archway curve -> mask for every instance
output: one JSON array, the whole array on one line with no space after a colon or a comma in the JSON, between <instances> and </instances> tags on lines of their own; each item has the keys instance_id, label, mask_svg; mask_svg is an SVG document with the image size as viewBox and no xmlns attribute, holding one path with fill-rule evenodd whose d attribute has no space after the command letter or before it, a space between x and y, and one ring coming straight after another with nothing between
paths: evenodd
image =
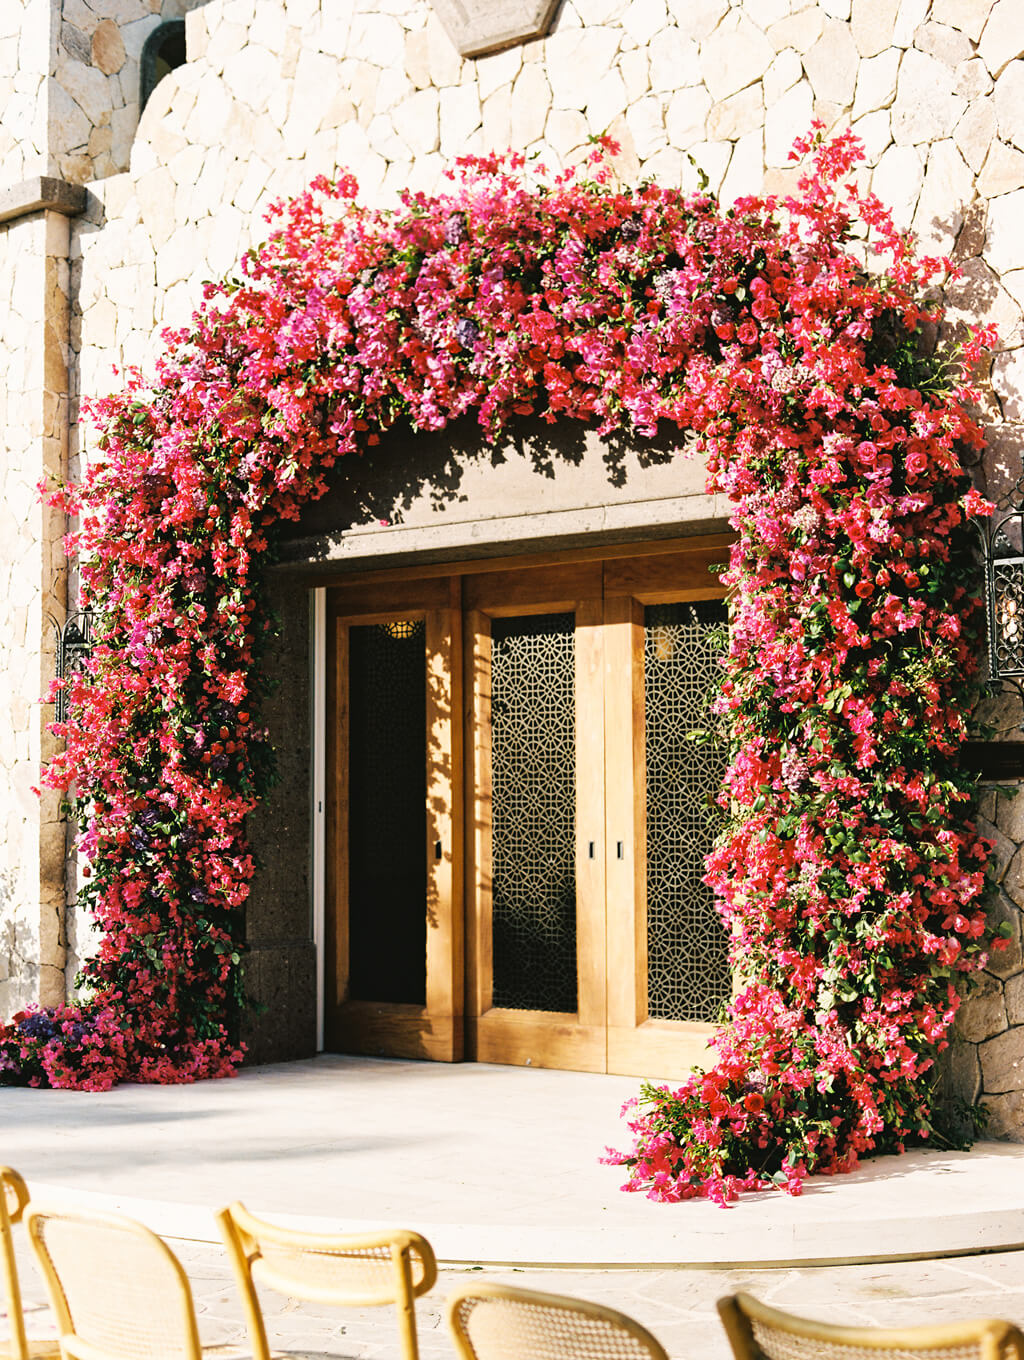
<instances>
[{"instance_id":1,"label":"archway curve","mask_svg":"<svg viewBox=\"0 0 1024 1360\"><path fill-rule=\"evenodd\" d=\"M738 540L726 580L734 593L734 624L721 701L732 727L734 757L726 788L736 818L708 868L751 984L736 998L715 1069L671 1095L650 1094L628 1161L631 1184L671 1198L798 1182L809 1168L847 1169L863 1151L891 1149L927 1130L933 1113L925 1081L957 1008L950 978L984 958L984 849L970 825L970 782L955 763L970 701L978 612L970 588L969 517L985 508L962 474L957 449L980 442L968 377L943 387L939 362L922 366L916 340L931 311L919 298L941 264L916 260L879 205L844 184L858 152L854 138L804 140L813 165L794 200L746 199L724 213L711 198L662 188L614 189L599 150L583 176L530 182L517 155L464 159L447 194L409 196L396 214L360 210L351 178L320 182L278 211L270 240L247 257L240 277L210 287L190 327L171 336L155 381L92 404L101 450L83 485L53 493L84 525L73 538L88 599L104 620L88 676L73 683L65 749L44 776L71 799L91 877L83 895L105 934L86 972L94 996L87 1008L21 1018L1 1040L14 1079L98 1087L120 1078L178 1081L228 1072L238 1060L228 1022L241 990L241 914L253 868L243 822L270 776L271 758L259 719L259 655L270 625L259 613L261 575L277 524L324 490L324 471L342 457L371 456L385 428L439 429L471 410L492 434L515 412L653 437L662 423L689 430L708 459L709 488L730 498ZM866 275L845 243L859 224L872 229L884 273ZM964 351L965 376L985 339L974 335Z\"/></svg>"}]
</instances>

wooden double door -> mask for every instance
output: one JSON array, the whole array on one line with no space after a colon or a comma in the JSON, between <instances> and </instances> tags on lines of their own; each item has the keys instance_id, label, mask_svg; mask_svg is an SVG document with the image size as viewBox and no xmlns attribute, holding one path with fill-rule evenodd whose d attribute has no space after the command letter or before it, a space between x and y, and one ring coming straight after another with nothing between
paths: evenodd
<instances>
[{"instance_id":1,"label":"wooden double door","mask_svg":"<svg viewBox=\"0 0 1024 1360\"><path fill-rule=\"evenodd\" d=\"M431 576L394 573L334 587L328 593L328 645L325 1047L337 1051L678 1077L705 1056L709 1030L731 990L725 936L701 877L717 823L712 801L725 766L722 743L693 735L713 727L707 708L723 643L724 605L710 566L725 556L725 539L702 539L640 554L452 569Z\"/></svg>"}]
</instances>

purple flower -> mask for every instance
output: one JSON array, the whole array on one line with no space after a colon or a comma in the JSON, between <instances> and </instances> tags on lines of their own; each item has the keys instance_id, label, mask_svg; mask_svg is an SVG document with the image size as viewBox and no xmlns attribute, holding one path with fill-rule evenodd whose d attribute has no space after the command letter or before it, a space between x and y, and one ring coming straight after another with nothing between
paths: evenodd
<instances>
[{"instance_id":1,"label":"purple flower","mask_svg":"<svg viewBox=\"0 0 1024 1360\"><path fill-rule=\"evenodd\" d=\"M463 349L471 349L475 344L479 336L479 326L469 318L461 318L456 324L454 330L455 338Z\"/></svg>"},{"instance_id":2,"label":"purple flower","mask_svg":"<svg viewBox=\"0 0 1024 1360\"><path fill-rule=\"evenodd\" d=\"M466 241L468 237L468 229L466 215L462 212L453 212L446 220L444 228L444 239L446 244L451 247L456 247Z\"/></svg>"}]
</instances>

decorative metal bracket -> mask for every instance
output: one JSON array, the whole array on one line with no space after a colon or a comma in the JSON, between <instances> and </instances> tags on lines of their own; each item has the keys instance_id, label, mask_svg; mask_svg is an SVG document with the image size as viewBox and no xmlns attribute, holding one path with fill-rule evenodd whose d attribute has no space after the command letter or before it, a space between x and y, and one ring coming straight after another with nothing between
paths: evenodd
<instances>
[{"instance_id":1,"label":"decorative metal bracket","mask_svg":"<svg viewBox=\"0 0 1024 1360\"><path fill-rule=\"evenodd\" d=\"M87 609L68 615L62 627L53 621L56 643L55 672L56 678L65 682L63 687L57 692L55 703L55 717L58 722L67 721L68 709L67 684L74 675L83 672L93 645L95 617L93 610Z\"/></svg>"}]
</instances>

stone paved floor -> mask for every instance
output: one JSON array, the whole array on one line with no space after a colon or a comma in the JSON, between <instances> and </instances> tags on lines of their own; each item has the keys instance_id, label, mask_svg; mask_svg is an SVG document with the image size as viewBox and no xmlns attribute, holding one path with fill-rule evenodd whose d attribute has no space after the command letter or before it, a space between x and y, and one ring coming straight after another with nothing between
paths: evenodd
<instances>
[{"instance_id":1,"label":"stone paved floor","mask_svg":"<svg viewBox=\"0 0 1024 1360\"><path fill-rule=\"evenodd\" d=\"M779 1307L828 1321L889 1326L930 1323L987 1314L1024 1323L1024 1250L926 1261L834 1267L762 1269L578 1269L490 1268L472 1271L478 1277L591 1299L624 1310L645 1324L661 1341L673 1360L728 1360L728 1349L713 1306L719 1296L742 1288ZM334 1360L398 1360L394 1319L386 1308L340 1314L321 1306L267 1296L265 1302L270 1345L300 1357ZM171 1241L192 1279L204 1344L245 1346L240 1307L222 1250L196 1242ZM453 1356L443 1318L443 1300L468 1271L445 1269L431 1294L417 1303L423 1360ZM42 1286L28 1260L23 1261L22 1277L32 1335L46 1335L50 1330Z\"/></svg>"}]
</instances>

